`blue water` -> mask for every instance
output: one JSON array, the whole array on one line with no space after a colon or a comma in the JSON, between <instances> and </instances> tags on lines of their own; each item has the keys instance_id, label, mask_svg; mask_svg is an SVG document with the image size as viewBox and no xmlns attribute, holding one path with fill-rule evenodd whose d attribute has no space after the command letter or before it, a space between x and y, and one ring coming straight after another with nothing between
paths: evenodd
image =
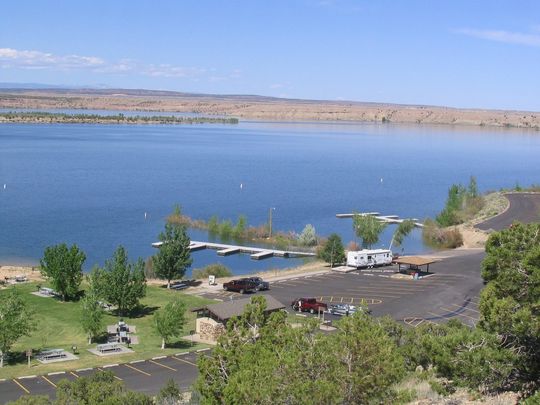
<instances>
[{"instance_id":1,"label":"blue water","mask_svg":"<svg viewBox=\"0 0 540 405\"><path fill-rule=\"evenodd\" d=\"M246 214L251 225L267 222L269 209L273 207L273 229L300 232L307 223L313 224L319 234L339 233L347 244L353 237L351 220L335 218L337 212L372 211L422 219L436 214L444 204L448 187L455 182L467 183L470 175L475 175L482 191L540 182L540 133L536 131L435 126L402 126L383 124L329 124L242 122L238 125L206 124L161 126L0 124L0 263L37 263L46 246L60 242L77 243L87 254L86 268L103 263L120 243L124 245L132 258L147 257L153 253L150 243L155 241L175 203L181 204L185 213L194 218L208 219L212 215L235 220L239 214ZM194 252L194 268L220 261L239 273L256 270L294 266L302 261L276 258L257 262L245 256L218 257L214 251ZM426 251L419 232L414 232L402 246L406 254ZM194 240L207 240L207 233L191 230ZM392 227L382 236L381 245L389 245Z\"/></svg>"}]
</instances>

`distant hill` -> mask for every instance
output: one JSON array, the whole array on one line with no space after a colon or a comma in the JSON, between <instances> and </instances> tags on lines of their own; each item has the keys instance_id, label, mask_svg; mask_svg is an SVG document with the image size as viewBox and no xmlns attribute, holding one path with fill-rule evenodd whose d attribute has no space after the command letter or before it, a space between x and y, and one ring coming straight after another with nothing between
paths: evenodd
<instances>
[{"instance_id":1,"label":"distant hill","mask_svg":"<svg viewBox=\"0 0 540 405\"><path fill-rule=\"evenodd\" d=\"M287 121L331 121L428 124L467 125L540 129L540 113L532 112L477 109L462 109L436 106L408 105L352 101L288 99L264 96L228 94L230 95L203 94L158 90L136 89L90 88L37 87L43 85L27 83L14 88L15 83L0 83L0 108L51 109L97 109L135 111L154 111L200 113L206 115L232 116L241 119Z\"/></svg>"}]
</instances>

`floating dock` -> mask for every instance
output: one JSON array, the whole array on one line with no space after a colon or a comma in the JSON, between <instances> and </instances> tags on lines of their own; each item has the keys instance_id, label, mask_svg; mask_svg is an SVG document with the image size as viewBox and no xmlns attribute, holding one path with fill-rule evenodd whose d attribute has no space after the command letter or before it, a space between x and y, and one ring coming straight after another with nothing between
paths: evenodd
<instances>
[{"instance_id":1,"label":"floating dock","mask_svg":"<svg viewBox=\"0 0 540 405\"><path fill-rule=\"evenodd\" d=\"M399 224L405 221L407 219L400 219L398 215L382 215L378 212L368 212L364 213L348 213L336 214L336 218L352 218L356 215L365 216L372 216L378 220L382 222L393 224ZM417 218L411 218L410 220L414 221L415 227L422 228L425 226L419 222Z\"/></svg>"},{"instance_id":2,"label":"floating dock","mask_svg":"<svg viewBox=\"0 0 540 405\"><path fill-rule=\"evenodd\" d=\"M231 245L207 242L191 241L189 248L192 251L207 249L211 249L216 250L218 255L222 256L226 256L234 254L245 253L250 254L251 259L256 260L260 260L276 256L277 257L291 258L296 257L316 257L315 253L308 252L288 251L263 248L243 246ZM151 245L156 248L159 248L163 242L156 242Z\"/></svg>"}]
</instances>

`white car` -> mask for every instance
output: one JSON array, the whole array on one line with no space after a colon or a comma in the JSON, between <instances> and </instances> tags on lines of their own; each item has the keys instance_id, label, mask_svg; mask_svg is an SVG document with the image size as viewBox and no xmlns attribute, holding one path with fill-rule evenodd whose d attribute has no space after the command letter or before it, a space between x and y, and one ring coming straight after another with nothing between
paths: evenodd
<instances>
[{"instance_id":1,"label":"white car","mask_svg":"<svg viewBox=\"0 0 540 405\"><path fill-rule=\"evenodd\" d=\"M351 315L358 311L364 312L364 311L369 314L371 311L367 309L364 309L364 307L357 307L353 305L347 304L332 304L328 306L328 313L340 316L346 316Z\"/></svg>"}]
</instances>

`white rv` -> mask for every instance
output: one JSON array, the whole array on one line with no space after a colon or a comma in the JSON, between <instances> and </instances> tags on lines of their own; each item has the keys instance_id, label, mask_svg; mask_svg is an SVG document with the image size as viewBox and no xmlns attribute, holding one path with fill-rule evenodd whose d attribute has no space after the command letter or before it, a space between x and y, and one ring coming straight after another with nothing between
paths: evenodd
<instances>
[{"instance_id":1,"label":"white rv","mask_svg":"<svg viewBox=\"0 0 540 405\"><path fill-rule=\"evenodd\" d=\"M393 255L391 250L380 249L376 249L372 250L365 249L358 251L352 251L348 252L347 257L347 266L359 268L372 268L378 266L382 266L391 264Z\"/></svg>"}]
</instances>

